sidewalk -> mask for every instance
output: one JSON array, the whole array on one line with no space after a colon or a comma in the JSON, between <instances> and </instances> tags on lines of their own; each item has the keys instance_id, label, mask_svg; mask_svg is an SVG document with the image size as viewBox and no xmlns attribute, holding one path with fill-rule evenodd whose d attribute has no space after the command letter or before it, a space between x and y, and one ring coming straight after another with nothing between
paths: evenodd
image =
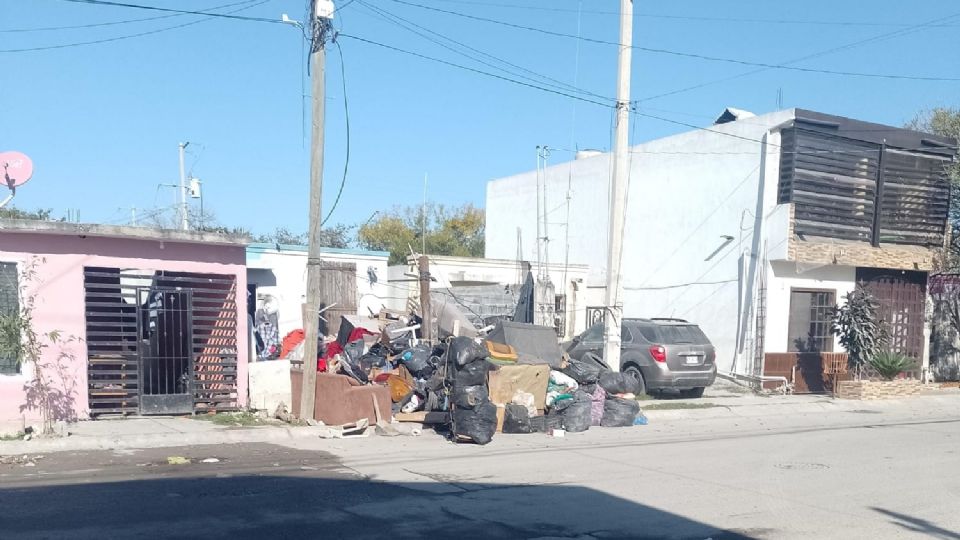
<instances>
[{"instance_id":1,"label":"sidewalk","mask_svg":"<svg viewBox=\"0 0 960 540\"><path fill-rule=\"evenodd\" d=\"M747 420L743 425L756 424L749 420L801 423L826 426L845 417L873 414L880 422L887 416L902 418L919 417L960 417L960 391L934 392L905 399L877 401L838 400L820 395L759 396L751 394L730 394L721 388L698 399L653 399L640 402L652 429L680 433L704 422L742 419ZM69 436L62 438L39 438L28 441L0 441L0 455L35 454L69 451L156 448L209 444L250 443L293 443L298 440L319 441L319 429L311 427L294 427L282 424L251 427L229 427L185 417L167 418L152 417L85 421L68 426ZM580 437L591 437L589 430ZM366 443L354 441L351 445Z\"/></svg>"}]
</instances>

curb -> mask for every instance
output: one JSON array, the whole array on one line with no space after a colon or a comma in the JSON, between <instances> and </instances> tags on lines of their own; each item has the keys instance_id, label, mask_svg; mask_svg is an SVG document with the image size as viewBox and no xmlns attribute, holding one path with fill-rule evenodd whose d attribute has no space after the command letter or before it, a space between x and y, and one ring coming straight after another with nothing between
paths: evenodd
<instances>
[{"instance_id":1,"label":"curb","mask_svg":"<svg viewBox=\"0 0 960 540\"><path fill-rule=\"evenodd\" d=\"M171 433L147 435L91 437L85 436L77 436L49 439L38 439L26 441L0 442L0 455L32 454L77 451L158 448L184 446L241 443L261 443L302 439L312 439L318 437L318 431L311 427L261 427L263 428L227 429L216 431L190 433Z\"/></svg>"}]
</instances>

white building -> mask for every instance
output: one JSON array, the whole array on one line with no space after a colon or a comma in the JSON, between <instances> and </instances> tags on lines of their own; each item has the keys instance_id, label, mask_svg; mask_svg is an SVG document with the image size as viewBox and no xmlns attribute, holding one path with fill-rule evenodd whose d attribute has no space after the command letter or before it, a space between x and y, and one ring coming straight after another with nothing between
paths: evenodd
<instances>
[{"instance_id":1,"label":"white building","mask_svg":"<svg viewBox=\"0 0 960 540\"><path fill-rule=\"evenodd\" d=\"M859 282L873 286L896 336L892 347L919 359L926 356L923 313L926 279L936 248L944 244L949 189L943 166L954 157L954 140L797 109L756 116L727 110L714 125L631 147L623 262L625 315L631 317L676 317L698 322L717 347L719 368L749 375L791 373L791 369L763 365L773 353L841 350L829 331L828 310ZM538 183L553 201L562 201L569 188L572 208L566 230L552 226L569 235L569 261L591 266L588 288L604 284L611 154L597 154L487 183L486 257L516 257L520 229L524 257L532 258L536 245Z\"/></svg>"},{"instance_id":2,"label":"white building","mask_svg":"<svg viewBox=\"0 0 960 540\"><path fill-rule=\"evenodd\" d=\"M264 300L271 299L278 310L278 324L280 339L292 330L302 329L302 306L305 302L307 250L306 246L281 245L265 243L254 243L247 248L247 287L257 300L256 307L262 307ZM349 287L334 292L339 297L325 302L338 304L328 310L330 314L361 314L378 313L382 307L386 307L390 289L386 283L389 253L351 249L323 248L321 252L323 262L345 265L350 271Z\"/></svg>"}]
</instances>

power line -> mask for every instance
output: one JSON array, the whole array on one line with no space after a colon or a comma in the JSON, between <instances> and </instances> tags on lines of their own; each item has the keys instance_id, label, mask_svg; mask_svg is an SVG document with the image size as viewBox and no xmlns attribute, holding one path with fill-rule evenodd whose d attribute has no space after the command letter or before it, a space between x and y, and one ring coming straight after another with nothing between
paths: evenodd
<instances>
[{"instance_id":1,"label":"power line","mask_svg":"<svg viewBox=\"0 0 960 540\"><path fill-rule=\"evenodd\" d=\"M947 82L960 81L960 78L946 77L935 77L855 72L798 67L785 64L773 64L730 58L718 57L701 54L676 51L664 49L631 45L632 49L655 54L661 54L710 61L761 67L765 69L778 69L843 76L890 79ZM586 42L614 46L619 46L618 42L586 37L534 27L448 10L433 7L401 0L390 0L396 3L465 18L504 26L517 29L541 33L550 36L581 40Z\"/></svg>"},{"instance_id":2,"label":"power line","mask_svg":"<svg viewBox=\"0 0 960 540\"><path fill-rule=\"evenodd\" d=\"M230 14L212 13L208 13L203 11L183 10L153 6L107 1L109 0L61 0L66 2L114 7L120 7L174 13L180 14L201 15L237 20L278 24L288 24L279 19L239 16Z\"/></svg>"},{"instance_id":3,"label":"power line","mask_svg":"<svg viewBox=\"0 0 960 540\"><path fill-rule=\"evenodd\" d=\"M346 183L350 160L350 122L346 80L344 59L342 49L338 43L334 41L339 55L341 71L341 77L345 119L345 133L346 141L344 170L342 178L335 201L325 217L320 224L321 228L328 221L340 202Z\"/></svg>"},{"instance_id":4,"label":"power line","mask_svg":"<svg viewBox=\"0 0 960 540\"><path fill-rule=\"evenodd\" d=\"M634 18L714 22L798 25L838 26L847 27L903 27L909 25L901 23L893 23L850 21L771 19L728 17L692 16L645 13L634 12ZM577 9L551 7L520 5L469 0L433 0L438 2L489 7L498 7L511 9L565 13L578 13ZM591 10L583 10L582 14L619 15L619 11ZM940 25L944 27L952 27L957 25Z\"/></svg>"},{"instance_id":5,"label":"power line","mask_svg":"<svg viewBox=\"0 0 960 540\"><path fill-rule=\"evenodd\" d=\"M203 17L202 19L167 27L136 33L95 40L54 45L15 49L0 49L0 53L15 53L51 50L106 43L141 37L156 34L189 26L209 21L214 18L214 14L199 12L195 12ZM272 0L260 0L256 2L228 12L228 14L243 11L269 2Z\"/></svg>"},{"instance_id":6,"label":"power line","mask_svg":"<svg viewBox=\"0 0 960 540\"><path fill-rule=\"evenodd\" d=\"M352 39L365 43L427 60L436 62L463 70L491 77L516 84L573 99L597 105L608 108L614 108L613 104L606 103L585 97L551 89L540 85L529 83L470 67L404 49L364 38L348 34L339 34L338 37Z\"/></svg>"},{"instance_id":7,"label":"power line","mask_svg":"<svg viewBox=\"0 0 960 540\"><path fill-rule=\"evenodd\" d=\"M151 21L183 16L185 14L173 14L151 17L94 23L75 25L55 26L45 27L0 29L0 33L22 33L81 29L119 25ZM243 1L211 7L200 11L204 12L227 8L251 3L256 0L243 0Z\"/></svg>"},{"instance_id":8,"label":"power line","mask_svg":"<svg viewBox=\"0 0 960 540\"><path fill-rule=\"evenodd\" d=\"M700 285L719 285L738 281L737 278L724 280L705 282L698 281L671 285L651 287L638 286L636 287L625 286L624 289L631 291L648 291L665 290Z\"/></svg>"},{"instance_id":9,"label":"power line","mask_svg":"<svg viewBox=\"0 0 960 540\"><path fill-rule=\"evenodd\" d=\"M959 13L913 25L905 29L882 34L836 47L824 50L781 63L778 65L786 66L803 61L816 58L869 43L901 36L960 16ZM670 96L737 79L766 71L773 68L762 67L762 68L682 88L646 97L639 100L643 102Z\"/></svg>"},{"instance_id":10,"label":"power line","mask_svg":"<svg viewBox=\"0 0 960 540\"><path fill-rule=\"evenodd\" d=\"M381 17L446 49L487 66L501 71L510 75L540 84L545 84L537 80L511 71L477 58L423 34L408 26L412 26L459 46L496 61L512 67L541 79L556 83L548 85L553 87L584 94L613 102L613 98L588 91L565 82L534 71L478 49L440 33L427 28L395 14L361 0L360 3L372 11L379 12Z\"/></svg>"}]
</instances>

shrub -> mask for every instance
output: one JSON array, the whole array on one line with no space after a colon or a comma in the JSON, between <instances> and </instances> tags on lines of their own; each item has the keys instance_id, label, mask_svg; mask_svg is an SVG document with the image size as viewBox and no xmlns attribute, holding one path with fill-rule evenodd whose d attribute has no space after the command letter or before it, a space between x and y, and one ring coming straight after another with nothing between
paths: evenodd
<instances>
[{"instance_id":1,"label":"shrub","mask_svg":"<svg viewBox=\"0 0 960 540\"><path fill-rule=\"evenodd\" d=\"M916 367L916 362L912 359L905 356L899 353L887 351L878 354L872 357L868 361L870 366L882 377L886 380L892 380L902 372L911 370Z\"/></svg>"},{"instance_id":2,"label":"shrub","mask_svg":"<svg viewBox=\"0 0 960 540\"><path fill-rule=\"evenodd\" d=\"M848 353L850 363L858 380L862 377L864 368L871 359L881 352L889 340L889 335L885 325L878 313L879 307L874 297L867 291L858 286L855 290L846 295L844 305L835 309L831 327L832 331L840 337L840 341Z\"/></svg>"}]
</instances>

